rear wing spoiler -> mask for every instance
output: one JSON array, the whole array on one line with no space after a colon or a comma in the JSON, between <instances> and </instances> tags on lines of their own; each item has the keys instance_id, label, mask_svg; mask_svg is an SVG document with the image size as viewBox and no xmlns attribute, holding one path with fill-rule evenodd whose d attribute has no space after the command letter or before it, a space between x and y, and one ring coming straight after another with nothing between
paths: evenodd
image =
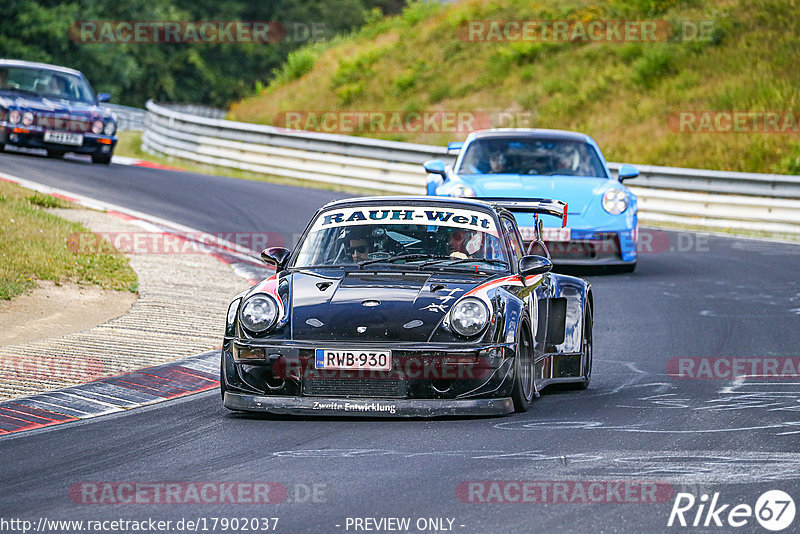
<instances>
[{"instance_id":1,"label":"rear wing spoiler","mask_svg":"<svg viewBox=\"0 0 800 534\"><path fill-rule=\"evenodd\" d=\"M489 198L483 197L478 199L501 207L513 212L544 214L559 217L562 221L562 227L566 227L567 219L567 203L558 200L535 198L527 198L523 199L513 198Z\"/></svg>"}]
</instances>

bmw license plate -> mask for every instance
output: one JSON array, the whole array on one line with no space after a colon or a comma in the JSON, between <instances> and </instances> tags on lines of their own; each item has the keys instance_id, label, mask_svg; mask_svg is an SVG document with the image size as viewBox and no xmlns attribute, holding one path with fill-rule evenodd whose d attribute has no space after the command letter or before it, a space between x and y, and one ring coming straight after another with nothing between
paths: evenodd
<instances>
[{"instance_id":1,"label":"bmw license plate","mask_svg":"<svg viewBox=\"0 0 800 534\"><path fill-rule=\"evenodd\" d=\"M341 350L316 349L315 354L315 369L343 370L391 370L391 351L363 351Z\"/></svg>"},{"instance_id":2,"label":"bmw license plate","mask_svg":"<svg viewBox=\"0 0 800 534\"><path fill-rule=\"evenodd\" d=\"M44 142L74 146L81 146L83 143L83 135L74 133L54 131L46 131L44 134Z\"/></svg>"},{"instance_id":3,"label":"bmw license plate","mask_svg":"<svg viewBox=\"0 0 800 534\"><path fill-rule=\"evenodd\" d=\"M547 242L569 242L571 239L571 229L569 228L543 227L543 239ZM535 240L535 227L519 227L523 240L527 242Z\"/></svg>"}]
</instances>

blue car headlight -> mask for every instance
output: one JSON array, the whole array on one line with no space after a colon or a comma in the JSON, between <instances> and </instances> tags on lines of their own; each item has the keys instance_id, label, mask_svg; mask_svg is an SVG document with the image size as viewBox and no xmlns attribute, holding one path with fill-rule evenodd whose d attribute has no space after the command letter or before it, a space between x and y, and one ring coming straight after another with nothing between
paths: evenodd
<instances>
[{"instance_id":1,"label":"blue car headlight","mask_svg":"<svg viewBox=\"0 0 800 534\"><path fill-rule=\"evenodd\" d=\"M450 191L450 197L476 197L474 190L468 186L461 184L455 184Z\"/></svg>"},{"instance_id":2,"label":"blue car headlight","mask_svg":"<svg viewBox=\"0 0 800 534\"><path fill-rule=\"evenodd\" d=\"M103 133L107 136L111 136L115 133L116 129L116 123L112 120L110 120L105 123L105 125L103 129Z\"/></svg>"},{"instance_id":3,"label":"blue car headlight","mask_svg":"<svg viewBox=\"0 0 800 534\"><path fill-rule=\"evenodd\" d=\"M605 192L602 198L602 206L605 211L612 215L618 215L624 212L628 206L628 195L623 189L613 188Z\"/></svg>"}]
</instances>

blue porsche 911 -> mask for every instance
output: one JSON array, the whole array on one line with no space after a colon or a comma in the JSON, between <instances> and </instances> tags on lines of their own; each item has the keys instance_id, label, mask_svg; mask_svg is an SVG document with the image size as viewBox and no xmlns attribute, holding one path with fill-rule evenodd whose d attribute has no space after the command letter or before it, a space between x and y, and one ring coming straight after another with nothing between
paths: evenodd
<instances>
[{"instance_id":1,"label":"blue porsche 911","mask_svg":"<svg viewBox=\"0 0 800 534\"><path fill-rule=\"evenodd\" d=\"M463 143L450 143L448 149L460 151L453 168L438 160L426 162L424 166L428 173L428 195L457 197L473 197L481 199L542 197L560 199L568 204L569 227L545 226L542 232L554 263L567 266L606 265L630 272L636 268L638 235L637 197L621 182L639 175L635 166L621 165L617 178L612 175L603 155L595 141L585 134L556 130L534 129L496 129L472 132ZM515 213L526 246L534 243L535 215L530 213Z\"/></svg>"}]
</instances>

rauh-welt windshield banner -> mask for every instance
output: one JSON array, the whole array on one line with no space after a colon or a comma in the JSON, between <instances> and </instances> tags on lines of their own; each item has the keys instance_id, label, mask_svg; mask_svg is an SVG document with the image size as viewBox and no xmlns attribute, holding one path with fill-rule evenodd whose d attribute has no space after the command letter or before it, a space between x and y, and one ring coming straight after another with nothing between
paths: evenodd
<instances>
[{"instance_id":1,"label":"rauh-welt windshield banner","mask_svg":"<svg viewBox=\"0 0 800 534\"><path fill-rule=\"evenodd\" d=\"M498 236L497 229L493 218L487 213L475 210L455 208L439 208L435 209L425 206L385 206L375 207L353 207L331 210L323 213L315 221L311 231L317 231L335 227L376 224L385 225L420 225L453 227L479 231Z\"/></svg>"}]
</instances>

